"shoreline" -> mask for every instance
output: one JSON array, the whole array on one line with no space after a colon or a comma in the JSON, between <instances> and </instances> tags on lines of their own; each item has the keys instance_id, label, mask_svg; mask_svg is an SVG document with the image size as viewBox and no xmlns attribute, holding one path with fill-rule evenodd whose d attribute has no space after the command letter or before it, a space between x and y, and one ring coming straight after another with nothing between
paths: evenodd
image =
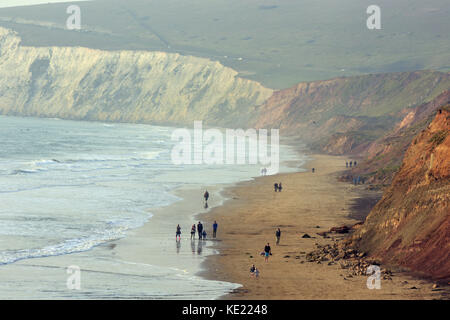
<instances>
[{"instance_id":1,"label":"shoreline","mask_svg":"<svg viewBox=\"0 0 450 320\"><path fill-rule=\"evenodd\" d=\"M190 224L195 222L193 213L204 211L202 197L197 188L188 187L177 188L172 193L181 199L166 206L148 209L154 214L143 226L129 230L123 238L106 242L88 250L69 254L28 259L5 265L0 268L0 277L9 281L3 281L2 286L10 289L2 291L9 294L0 298L9 299L61 299L187 299L199 300L217 299L225 292L229 292L239 286L228 281L212 281L199 276L205 256L214 254L214 249L209 248L208 241L190 241ZM78 266L81 271L81 290L68 290L66 286L67 274L66 270L67 266ZM175 228L178 222L182 228L182 238L179 243L175 241ZM210 202L211 207L222 205L222 197L215 196ZM15 283L28 283L29 288L24 292L17 290ZM219 193L223 186L217 185L208 187L211 192Z\"/></svg>"},{"instance_id":2,"label":"shoreline","mask_svg":"<svg viewBox=\"0 0 450 320\"><path fill-rule=\"evenodd\" d=\"M240 181L252 181L253 177L246 171L223 179L216 179L215 175L208 176L204 181L213 182L219 180L224 182L211 185L201 183L197 178L169 191L176 198L171 203L161 207L146 207L153 215L139 227L126 230L122 237L96 245L86 250L58 255L49 255L20 260L13 263L2 265L0 269L0 277L7 280L2 282L1 298L8 299L160 299L217 299L225 293L230 292L240 285L229 281L212 281L199 276L204 267L202 263L207 255L215 254L216 250L210 245L213 241L190 240L190 228L193 223L197 223L196 216L223 204L224 199L221 195L221 190L233 186ZM80 269L82 276L81 290L67 290L67 268L72 266ZM203 193L205 188L209 189L211 196L208 210L203 207ZM182 239L179 243L175 241L175 230L178 223L182 228ZM204 222L209 239L212 232L212 226ZM297 161L302 161L300 156Z\"/></svg>"},{"instance_id":3,"label":"shoreline","mask_svg":"<svg viewBox=\"0 0 450 320\"><path fill-rule=\"evenodd\" d=\"M257 178L251 181L240 182L234 186L226 188L223 192L228 199L224 204L201 215L202 219L210 223L216 219L219 225L217 238L222 241L214 243L213 249L217 250L218 254L208 256L203 263L205 269L198 274L206 279L239 283L241 287L219 298L228 300L239 299L261 300L274 299L442 299L442 291L432 291L432 283L402 271L395 271L392 280L382 280L382 290L369 290L366 285L367 276L348 277L346 271L341 269L339 265L318 264L305 261L305 254L315 249L315 244L329 244L345 236L335 234L328 240L316 234L336 226L351 225L358 222L378 196L375 191L369 193L362 187L338 181L339 174L345 170L345 157L312 154L307 156L311 159L304 165L306 172L287 173ZM267 264L259 254L268 241L271 245L273 254ZM259 279L251 278L248 270L253 263L260 271ZM273 182L283 182L283 190L280 194L273 191ZM275 245L275 230L279 227L282 232L280 245ZM306 232L312 238L301 238ZM311 167L316 168L316 173L311 173Z\"/></svg>"},{"instance_id":4,"label":"shoreline","mask_svg":"<svg viewBox=\"0 0 450 320\"><path fill-rule=\"evenodd\" d=\"M404 293L390 285L387 292L380 294L365 288L365 278L345 282L346 294L323 294L327 290L341 286L342 279L335 267L305 263L298 265L307 269L284 268L283 264L292 268L292 261L299 262L294 256L299 254L299 250L306 252L312 250L315 242L325 243L316 233L348 221L357 222L348 215L354 200L362 198L359 188L337 180L336 162L343 162L344 157L303 154L307 157L294 161L288 161L298 169L309 169L313 166L317 167L316 179L311 181L311 171L282 173L273 176L255 177L245 181L212 185L178 187L172 193L181 199L167 206L147 209L154 214L143 226L128 231L125 237L102 244L83 252L25 260L1 267L0 276L8 277L9 298L13 296L17 299L84 299L88 298L105 299L369 299L436 299L438 293L430 292L431 285L426 280L422 281L407 275L395 276L394 280ZM312 219L308 225L302 225L290 220L288 209L304 210L309 208L292 202L292 188L299 179L309 183L305 186L299 185L302 196L310 189L319 194L319 203L330 197L339 202L339 195L321 188L326 184L349 191L344 198L349 202L344 213L334 203L330 208L338 208L338 224L332 215L315 217L309 212L300 218ZM79 265L83 273L83 291L68 291L65 287L67 275L66 268L72 265ZM265 267L259 254L266 240L274 243L274 230L278 226L283 230L280 247L271 244L274 253ZM208 233L208 241L190 241L190 225L201 220ZM276 224L254 209L263 209L275 201L281 218ZM261 276L257 283L248 277L248 270L252 261L261 269ZM156 290L155 272L169 278L163 291ZM307 282L306 290L296 291L292 286L292 275L299 278L300 284ZM182 226L182 240L179 247L173 239L177 222ZM36 285L24 293L17 290L15 283L25 282ZM216 240L210 240L213 219L219 222L218 236ZM203 189L207 187L211 195L208 209L203 208ZM271 279L269 267L275 262L282 265L276 277ZM284 188L282 193L273 194L273 181L282 181ZM255 212L248 221L241 211L249 211L249 205ZM297 239L304 232L310 234L312 239ZM109 292L104 289L105 285L122 289ZM257 247L247 245L252 238L256 238ZM321 167L327 163L332 165L323 173ZM281 203L274 196L286 197ZM419 290L407 290L409 286L416 286ZM226 226L235 223L236 231ZM249 230L245 230L246 223L250 223ZM261 241L261 233L268 238ZM405 285L399 281L409 281ZM248 253L256 258L250 259Z\"/></svg>"}]
</instances>

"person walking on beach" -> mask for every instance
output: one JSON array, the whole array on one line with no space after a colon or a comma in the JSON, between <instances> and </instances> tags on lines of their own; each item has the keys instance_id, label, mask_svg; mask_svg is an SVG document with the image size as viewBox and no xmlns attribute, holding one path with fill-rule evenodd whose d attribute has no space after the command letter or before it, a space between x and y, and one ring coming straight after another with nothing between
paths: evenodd
<instances>
[{"instance_id":1,"label":"person walking on beach","mask_svg":"<svg viewBox=\"0 0 450 320\"><path fill-rule=\"evenodd\" d=\"M259 273L260 273L258 269L256 268L255 267L254 275L257 280L259 277Z\"/></svg>"},{"instance_id":2,"label":"person walking on beach","mask_svg":"<svg viewBox=\"0 0 450 320\"><path fill-rule=\"evenodd\" d=\"M199 221L197 226L197 230L199 238L200 241L202 238L203 226L201 222Z\"/></svg>"},{"instance_id":3,"label":"person walking on beach","mask_svg":"<svg viewBox=\"0 0 450 320\"><path fill-rule=\"evenodd\" d=\"M276 231L276 244L278 245L280 241L281 233L281 231L279 227Z\"/></svg>"},{"instance_id":4,"label":"person walking on beach","mask_svg":"<svg viewBox=\"0 0 450 320\"><path fill-rule=\"evenodd\" d=\"M181 228L179 224L177 225L176 234L176 241L180 241L181 239Z\"/></svg>"},{"instance_id":5,"label":"person walking on beach","mask_svg":"<svg viewBox=\"0 0 450 320\"><path fill-rule=\"evenodd\" d=\"M271 248L269 243L268 242L264 249L265 261L266 262L268 262L269 256L271 253Z\"/></svg>"},{"instance_id":6,"label":"person walking on beach","mask_svg":"<svg viewBox=\"0 0 450 320\"><path fill-rule=\"evenodd\" d=\"M195 224L193 224L191 230L191 240L195 238L196 228Z\"/></svg>"},{"instance_id":7,"label":"person walking on beach","mask_svg":"<svg viewBox=\"0 0 450 320\"><path fill-rule=\"evenodd\" d=\"M275 183L274 186L274 191L277 192L278 190L278 183Z\"/></svg>"},{"instance_id":8,"label":"person walking on beach","mask_svg":"<svg viewBox=\"0 0 450 320\"><path fill-rule=\"evenodd\" d=\"M315 171L315 168L312 168L312 173L316 172Z\"/></svg>"},{"instance_id":9,"label":"person walking on beach","mask_svg":"<svg viewBox=\"0 0 450 320\"><path fill-rule=\"evenodd\" d=\"M352 161L350 161L349 163L350 169L352 166Z\"/></svg>"},{"instance_id":10,"label":"person walking on beach","mask_svg":"<svg viewBox=\"0 0 450 320\"><path fill-rule=\"evenodd\" d=\"M278 191L281 192L282 190L282 185L281 181L278 185Z\"/></svg>"},{"instance_id":11,"label":"person walking on beach","mask_svg":"<svg viewBox=\"0 0 450 320\"><path fill-rule=\"evenodd\" d=\"M205 203L206 202L207 202L209 198L209 192L206 190L204 194Z\"/></svg>"},{"instance_id":12,"label":"person walking on beach","mask_svg":"<svg viewBox=\"0 0 450 320\"><path fill-rule=\"evenodd\" d=\"M214 221L213 226L213 238L216 238L216 236L218 225L216 221Z\"/></svg>"},{"instance_id":13,"label":"person walking on beach","mask_svg":"<svg viewBox=\"0 0 450 320\"><path fill-rule=\"evenodd\" d=\"M348 168L348 164L349 165L347 161L346 163L346 168Z\"/></svg>"},{"instance_id":14,"label":"person walking on beach","mask_svg":"<svg viewBox=\"0 0 450 320\"><path fill-rule=\"evenodd\" d=\"M358 165L357 164L357 161L354 161L354 166Z\"/></svg>"}]
</instances>

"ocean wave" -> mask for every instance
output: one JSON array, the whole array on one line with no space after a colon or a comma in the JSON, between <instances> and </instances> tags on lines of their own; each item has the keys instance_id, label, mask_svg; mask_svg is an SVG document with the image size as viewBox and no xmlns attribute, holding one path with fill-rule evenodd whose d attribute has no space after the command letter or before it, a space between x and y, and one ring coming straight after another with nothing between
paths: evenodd
<instances>
[{"instance_id":1,"label":"ocean wave","mask_svg":"<svg viewBox=\"0 0 450 320\"><path fill-rule=\"evenodd\" d=\"M96 246L106 242L122 238L124 235L116 234L112 236L106 236L99 238L84 238L67 240L61 243L51 246L47 246L43 248L26 249L0 252L0 265L10 264L21 260L34 258L38 258L61 255L85 251L89 250Z\"/></svg>"},{"instance_id":2,"label":"ocean wave","mask_svg":"<svg viewBox=\"0 0 450 320\"><path fill-rule=\"evenodd\" d=\"M104 156L100 155L94 156L82 156L78 158L56 159L49 160L45 161L38 161L34 163L37 165L43 165L55 163L62 164L88 163L101 162L117 162L136 161L140 161L153 160L158 158L165 150L156 150L158 151L139 152L134 155L122 156L110 156L106 155Z\"/></svg>"},{"instance_id":3,"label":"ocean wave","mask_svg":"<svg viewBox=\"0 0 450 320\"><path fill-rule=\"evenodd\" d=\"M48 171L48 168L44 167L50 164L60 163L58 160L54 159L38 159L40 160L35 160L24 163L20 168L9 170L7 174L11 175L32 174L41 172Z\"/></svg>"},{"instance_id":4,"label":"ocean wave","mask_svg":"<svg viewBox=\"0 0 450 320\"><path fill-rule=\"evenodd\" d=\"M159 158L160 156L164 151L165 150L159 150L155 151L149 151L136 154L139 156L135 157L134 157L130 159L137 160L153 160Z\"/></svg>"},{"instance_id":5,"label":"ocean wave","mask_svg":"<svg viewBox=\"0 0 450 320\"><path fill-rule=\"evenodd\" d=\"M13 170L8 174L13 175L30 174L37 173L42 171L46 171L43 169L16 169L18 170Z\"/></svg>"},{"instance_id":6,"label":"ocean wave","mask_svg":"<svg viewBox=\"0 0 450 320\"><path fill-rule=\"evenodd\" d=\"M79 187L83 187L95 185L95 181L90 183L78 184L55 184L53 185L43 184L36 186L31 187L14 189L10 190L0 190L0 194L3 193L17 193L35 190L45 189L54 188L58 188Z\"/></svg>"},{"instance_id":7,"label":"ocean wave","mask_svg":"<svg viewBox=\"0 0 450 320\"><path fill-rule=\"evenodd\" d=\"M36 160L31 162L31 165L35 165L35 166L51 164L56 163L60 163L62 162L56 159L39 159L41 160Z\"/></svg>"},{"instance_id":8,"label":"ocean wave","mask_svg":"<svg viewBox=\"0 0 450 320\"><path fill-rule=\"evenodd\" d=\"M0 265L10 264L21 260L63 255L80 252L87 251L96 246L125 237L127 231L142 226L153 215L146 215L146 217L141 219L120 219L113 221L111 221L106 224L109 228L101 231L98 231L93 235L63 241L54 245L49 245L42 248L35 248L15 250L9 250L0 252Z\"/></svg>"}]
</instances>

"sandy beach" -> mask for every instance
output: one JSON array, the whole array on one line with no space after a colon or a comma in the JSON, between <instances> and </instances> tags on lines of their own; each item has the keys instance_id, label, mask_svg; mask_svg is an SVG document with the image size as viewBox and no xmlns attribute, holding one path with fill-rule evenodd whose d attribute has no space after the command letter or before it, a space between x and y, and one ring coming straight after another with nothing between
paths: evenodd
<instances>
[{"instance_id":1,"label":"sandy beach","mask_svg":"<svg viewBox=\"0 0 450 320\"><path fill-rule=\"evenodd\" d=\"M392 280L381 280L381 289L368 290L366 283L368 276L358 276L348 277L348 272L337 265L320 264L306 261L304 254L314 249L316 243L321 244L333 243L333 238L325 239L317 234L336 226L355 224L358 221L349 217L355 215L362 194L367 194L363 187L337 181L338 173L345 169L346 158L320 155L312 155L313 160L306 164L307 172L284 174L257 178L253 181L241 183L224 191L228 199L224 205L213 209L201 217L211 222L216 219L219 224L218 237L221 241L214 244L214 248L219 250L220 254L207 257L205 264L207 271L202 275L210 279L239 283L244 285L223 299L441 299L445 290L432 290L432 283L411 276L403 271L395 270ZM269 241L273 255L266 264L260 254ZM249 269L253 263L260 271L260 278L256 279L250 276ZM283 189L282 193L275 193L273 188L274 182L282 182ZM278 227L282 231L280 244L276 245L275 231ZM306 232L312 238L301 238ZM317 170L314 174L310 171L313 167Z\"/></svg>"},{"instance_id":2,"label":"sandy beach","mask_svg":"<svg viewBox=\"0 0 450 320\"><path fill-rule=\"evenodd\" d=\"M340 171L345 170L345 158L319 155L312 155L305 167L308 171L261 177L231 186L226 184L207 187L211 194L210 209L203 208L202 192L195 188L178 189L175 194L182 200L165 207L149 209L154 215L144 226L129 231L126 237L97 246L91 250L65 255L23 260L0 267L4 298L13 297L23 299L220 299L441 299L446 292L442 289L432 291L432 283L415 278L403 272L395 272L392 280L383 280L381 290L367 290L365 276L350 277L339 266L306 262L305 254L313 249L316 243L322 244L331 243L333 239L325 239L316 234L335 226L356 224L355 218L367 213L365 197L377 197L361 187L336 180ZM73 265L81 267L81 290L67 290L66 283L68 275L65 269ZM190 225L202 220L208 233L208 241L190 240ZM273 254L266 264L260 253L268 241L271 245ZM260 271L260 279L250 278L249 269L253 263ZM213 220L219 221L218 239L211 240ZM182 226L182 242L175 242L175 228L178 223ZM282 181L284 190L280 193L273 192L273 183ZM280 228L282 232L280 245L275 244L275 228ZM306 232L312 238L301 238ZM311 173L311 167L316 168L316 173ZM159 289L162 282L165 289Z\"/></svg>"},{"instance_id":3,"label":"sandy beach","mask_svg":"<svg viewBox=\"0 0 450 320\"><path fill-rule=\"evenodd\" d=\"M0 278L2 278L0 298L5 299L77 299L214 299L240 286L229 282L211 281L197 275L201 270L201 263L206 255L212 255L215 251L208 247L208 241L190 240L190 226L198 221L194 220L194 213L201 213L206 211L203 207L202 195L197 188L179 188L174 194L182 199L168 206L148 209L155 215L140 228L127 231L126 237L97 246L90 250L71 254L22 260L12 264L2 265L0 269ZM66 285L68 277L67 266L79 266L81 273L81 290L69 290ZM208 188L215 196L209 202L210 207L222 205L223 198L219 196L222 186L212 186ZM175 242L175 231L177 223L182 226L182 238L180 242Z\"/></svg>"}]
</instances>

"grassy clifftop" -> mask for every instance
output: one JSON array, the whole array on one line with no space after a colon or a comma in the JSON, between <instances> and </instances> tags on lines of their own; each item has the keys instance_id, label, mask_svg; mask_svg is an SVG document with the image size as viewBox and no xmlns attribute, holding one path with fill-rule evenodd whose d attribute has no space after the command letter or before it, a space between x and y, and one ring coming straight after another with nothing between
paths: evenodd
<instances>
[{"instance_id":1,"label":"grassy clifftop","mask_svg":"<svg viewBox=\"0 0 450 320\"><path fill-rule=\"evenodd\" d=\"M274 92L253 81L240 78L236 71L208 59L157 52L119 50L107 51L76 47L33 47L23 46L17 34L10 30L0 28L0 110L2 114L56 117L75 119L154 123L165 124L186 124L196 120L205 120L207 124L231 127L249 127L280 128L283 135L297 135L313 147L329 153L343 154L360 150L379 138L394 127L404 117L405 113L417 106L430 101L443 91L450 88L450 74L433 71L423 71L366 75L362 76L337 78L330 80L300 83L289 89Z\"/></svg>"},{"instance_id":2,"label":"grassy clifftop","mask_svg":"<svg viewBox=\"0 0 450 320\"><path fill-rule=\"evenodd\" d=\"M345 4L335 0L304 0L300 1L284 0L155 0L151 1L135 0L97 0L77 3L82 9L82 32L65 30L67 4L53 4L29 7L8 8L0 10L0 25L17 30L27 46L80 46L104 50L138 50L161 51L203 57L218 61L238 71L241 76L255 80L270 88L288 88L299 82L311 81L373 73L398 72L427 69L449 71L450 52L448 46L450 39L450 22L448 18L450 7L448 0L379 0L375 3L381 7L382 30L367 30L366 23L368 6L374 4L372 0L346 0Z\"/></svg>"},{"instance_id":3,"label":"grassy clifftop","mask_svg":"<svg viewBox=\"0 0 450 320\"><path fill-rule=\"evenodd\" d=\"M258 110L258 117L253 124L258 127L274 126L280 128L284 134L296 134L315 148L334 154L341 154L357 152L389 131L404 117L404 113L422 104L432 100L445 90L450 89L450 73L445 73L430 71L378 74L336 79L298 84L292 88L275 92Z\"/></svg>"},{"instance_id":4,"label":"grassy clifftop","mask_svg":"<svg viewBox=\"0 0 450 320\"><path fill-rule=\"evenodd\" d=\"M398 121L395 127L373 142L364 150L365 158L358 167L352 169L350 175L355 176L367 176L369 182L382 185L389 185L395 173L399 169L404 155L414 137L427 128L435 116L437 110L450 103L450 90L446 90L433 100L416 108L404 110L402 119Z\"/></svg>"}]
</instances>

